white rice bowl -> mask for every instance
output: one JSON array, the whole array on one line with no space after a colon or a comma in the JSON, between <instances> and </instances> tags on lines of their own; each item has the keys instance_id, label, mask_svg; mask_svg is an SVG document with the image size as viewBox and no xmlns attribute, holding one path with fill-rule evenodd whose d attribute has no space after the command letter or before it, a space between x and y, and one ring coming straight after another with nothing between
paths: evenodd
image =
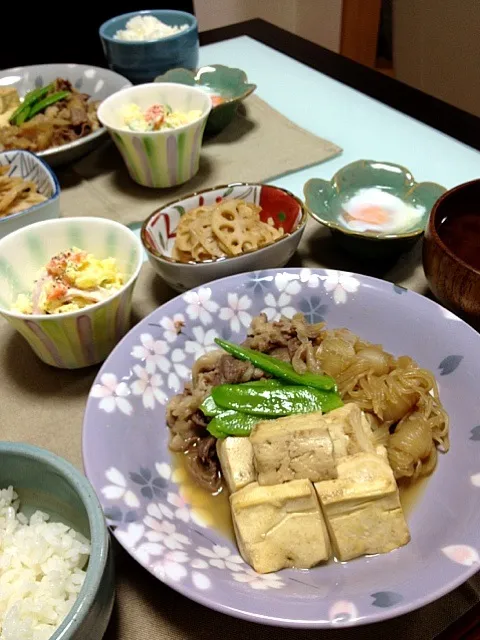
<instances>
[{"instance_id":1,"label":"white rice bowl","mask_svg":"<svg viewBox=\"0 0 480 640\"><path fill-rule=\"evenodd\" d=\"M50 638L69 612L81 589L86 573L84 569L90 553L90 543L84 536L62 523L48 522L49 516L37 510L29 519L19 512L19 499L13 488L0 490L0 640L46 640Z\"/></svg>"}]
</instances>

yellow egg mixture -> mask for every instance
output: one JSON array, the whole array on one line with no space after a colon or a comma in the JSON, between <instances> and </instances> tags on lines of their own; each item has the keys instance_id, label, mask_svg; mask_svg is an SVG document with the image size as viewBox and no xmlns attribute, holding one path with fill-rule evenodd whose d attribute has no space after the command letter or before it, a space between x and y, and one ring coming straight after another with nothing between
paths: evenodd
<instances>
[{"instance_id":1,"label":"yellow egg mixture","mask_svg":"<svg viewBox=\"0 0 480 640\"><path fill-rule=\"evenodd\" d=\"M31 293L19 295L12 309L25 314L56 314L79 310L108 298L121 288L124 282L124 275L119 272L115 258L99 259L88 253L76 248L55 255L39 274L35 282Z\"/></svg>"},{"instance_id":2,"label":"yellow egg mixture","mask_svg":"<svg viewBox=\"0 0 480 640\"><path fill-rule=\"evenodd\" d=\"M159 131L173 129L190 123L198 119L201 115L201 110L191 110L187 112L177 111L173 110L169 105L155 104L144 110L138 104L132 103L123 107L120 111L120 116L125 126L131 130L140 132Z\"/></svg>"}]
</instances>

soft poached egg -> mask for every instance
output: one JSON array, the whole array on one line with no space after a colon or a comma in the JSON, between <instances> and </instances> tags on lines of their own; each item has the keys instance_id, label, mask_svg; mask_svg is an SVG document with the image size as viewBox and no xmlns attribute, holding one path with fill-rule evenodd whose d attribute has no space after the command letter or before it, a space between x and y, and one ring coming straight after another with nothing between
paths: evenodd
<instances>
[{"instance_id":1,"label":"soft poached egg","mask_svg":"<svg viewBox=\"0 0 480 640\"><path fill-rule=\"evenodd\" d=\"M358 232L364 232L368 231L386 233L397 233L412 229L419 223L425 213L425 207L409 205L400 198L378 188L367 188L359 191L342 205L343 211L339 218L341 222L347 229Z\"/></svg>"}]
</instances>

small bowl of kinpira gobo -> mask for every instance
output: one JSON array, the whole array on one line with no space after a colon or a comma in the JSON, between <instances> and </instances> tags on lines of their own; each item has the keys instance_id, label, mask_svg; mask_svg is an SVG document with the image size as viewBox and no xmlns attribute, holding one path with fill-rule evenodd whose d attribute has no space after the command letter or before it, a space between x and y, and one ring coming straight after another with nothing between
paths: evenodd
<instances>
[{"instance_id":1,"label":"small bowl of kinpira gobo","mask_svg":"<svg viewBox=\"0 0 480 640\"><path fill-rule=\"evenodd\" d=\"M153 212L144 222L141 231L141 238L151 264L157 273L173 288L179 291L185 291L207 282L233 274L256 270L283 267L290 260L298 246L305 229L307 214L302 201L286 190L275 186L251 183L233 183L202 191L173 202Z\"/></svg>"}]
</instances>

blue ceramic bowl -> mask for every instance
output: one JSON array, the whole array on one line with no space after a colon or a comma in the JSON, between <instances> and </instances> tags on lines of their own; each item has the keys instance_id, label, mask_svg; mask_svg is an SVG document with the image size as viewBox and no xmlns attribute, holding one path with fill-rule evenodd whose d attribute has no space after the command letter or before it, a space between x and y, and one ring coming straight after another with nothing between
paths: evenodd
<instances>
[{"instance_id":1,"label":"blue ceramic bowl","mask_svg":"<svg viewBox=\"0 0 480 640\"><path fill-rule=\"evenodd\" d=\"M0 488L6 488L11 485L19 496L21 503L20 510L28 516L38 509L50 515L52 521L60 521L71 526L91 540L91 551L85 580L79 595L70 612L50 640L101 640L106 630L111 615L114 598L114 577L112 551L103 513L94 491L88 480L71 464L47 450L21 443L0 442Z\"/></svg>"},{"instance_id":2,"label":"blue ceramic bowl","mask_svg":"<svg viewBox=\"0 0 480 640\"><path fill-rule=\"evenodd\" d=\"M59 204L60 188L56 175L43 160L31 152L24 150L16 150L5 152L0 152L0 167L8 166L7 176L20 177L36 184L38 192L45 196L47 200L22 211L5 216L0 218L0 239L12 232L30 224L60 217L60 208Z\"/></svg>"},{"instance_id":3,"label":"blue ceramic bowl","mask_svg":"<svg viewBox=\"0 0 480 640\"><path fill-rule=\"evenodd\" d=\"M198 66L199 52L199 42L196 16L185 12L172 10L149 10L123 14L107 21L99 28L99 34L107 61L110 68L126 77L134 84L147 83L153 81L156 76L166 73L170 69L181 67L194 70ZM116 40L114 36L118 30L125 29L127 22L136 15L151 15L170 26L180 26L187 24L188 28L181 32L158 40L140 41L128 41Z\"/></svg>"}]
</instances>

